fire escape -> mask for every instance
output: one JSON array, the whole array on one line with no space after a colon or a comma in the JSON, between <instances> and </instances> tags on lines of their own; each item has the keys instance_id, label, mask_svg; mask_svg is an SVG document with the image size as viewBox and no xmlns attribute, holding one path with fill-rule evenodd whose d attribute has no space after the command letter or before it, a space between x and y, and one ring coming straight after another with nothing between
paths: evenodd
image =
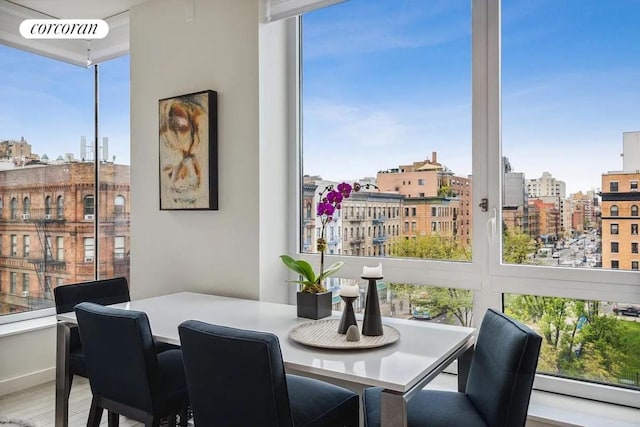
<instances>
[{"instance_id":1,"label":"fire escape","mask_svg":"<svg viewBox=\"0 0 640 427\"><path fill-rule=\"evenodd\" d=\"M63 212L58 211L54 214L52 209L31 209L30 212L22 214L22 220L35 226L36 235L42 249L41 251L25 253L25 257L28 263L33 266L38 282L38 295L31 296L32 308L38 308L39 305L50 306L45 302L53 300L53 285L50 281L50 277L55 274L65 273L66 269L66 262L62 259L55 257L53 253L52 240L49 234L52 230L63 230L66 221Z\"/></svg>"}]
</instances>

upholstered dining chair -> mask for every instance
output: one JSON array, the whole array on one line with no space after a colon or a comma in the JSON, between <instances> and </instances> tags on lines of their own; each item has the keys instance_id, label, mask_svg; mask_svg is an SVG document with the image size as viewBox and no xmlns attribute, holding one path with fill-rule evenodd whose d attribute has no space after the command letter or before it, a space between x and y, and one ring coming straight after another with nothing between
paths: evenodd
<instances>
[{"instance_id":1,"label":"upholstered dining chair","mask_svg":"<svg viewBox=\"0 0 640 427\"><path fill-rule=\"evenodd\" d=\"M190 320L182 323L178 328L184 357L185 370L195 425L197 427L223 426L298 427L357 427L359 422L359 398L357 394L343 388L317 380L285 373L278 337L272 334L213 325L198 321Z\"/></svg>"},{"instance_id":2,"label":"upholstered dining chair","mask_svg":"<svg viewBox=\"0 0 640 427\"><path fill-rule=\"evenodd\" d=\"M84 302L91 302L103 305L107 305L131 301L127 277L117 277L115 278L98 280L55 287L54 296L57 314L72 312L77 304ZM68 390L70 391L74 374L86 378L87 374L82 346L79 335L78 328L74 327L70 331L69 376ZM158 342L155 346L157 352L179 348L172 345Z\"/></svg>"},{"instance_id":3,"label":"upholstered dining chair","mask_svg":"<svg viewBox=\"0 0 640 427\"><path fill-rule=\"evenodd\" d=\"M97 304L85 302L77 305L75 310L84 351L86 367L93 396L87 427L99 426L103 409L109 410L109 426L118 426L118 414L140 421L147 427L159 427L161 418L167 418L170 426L175 427L176 415L181 414L181 426L187 426L186 414L189 401L181 351L177 349L156 353L150 326L146 313L103 306Z\"/></svg>"},{"instance_id":4,"label":"upholstered dining chair","mask_svg":"<svg viewBox=\"0 0 640 427\"><path fill-rule=\"evenodd\" d=\"M422 390L407 402L408 427L424 426L443 427L455 426L476 427L513 427L525 425L528 407L541 344L541 337L526 326L493 309L489 309L483 318L473 354L465 392L454 392L430 390ZM381 388L366 388L363 395L363 401L366 427L380 427L380 418Z\"/></svg>"},{"instance_id":5,"label":"upholstered dining chair","mask_svg":"<svg viewBox=\"0 0 640 427\"><path fill-rule=\"evenodd\" d=\"M130 301L130 296L128 282L125 277L116 277L118 278L106 279L54 287L54 296L57 314L72 312L77 304L84 302L91 302L105 305L126 302ZM78 328L74 327L70 331L69 377L69 385L68 390L70 390L74 375L78 375L86 378L87 374Z\"/></svg>"}]
</instances>

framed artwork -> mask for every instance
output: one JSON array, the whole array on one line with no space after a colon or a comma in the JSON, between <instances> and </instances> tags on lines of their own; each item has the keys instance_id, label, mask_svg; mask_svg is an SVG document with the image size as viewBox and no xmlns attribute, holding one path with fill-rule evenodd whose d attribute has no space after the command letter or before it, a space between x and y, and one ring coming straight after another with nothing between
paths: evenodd
<instances>
[{"instance_id":1,"label":"framed artwork","mask_svg":"<svg viewBox=\"0 0 640 427\"><path fill-rule=\"evenodd\" d=\"M159 100L159 146L160 168L160 210L218 210L217 121L217 92L210 90L198 92Z\"/></svg>"}]
</instances>

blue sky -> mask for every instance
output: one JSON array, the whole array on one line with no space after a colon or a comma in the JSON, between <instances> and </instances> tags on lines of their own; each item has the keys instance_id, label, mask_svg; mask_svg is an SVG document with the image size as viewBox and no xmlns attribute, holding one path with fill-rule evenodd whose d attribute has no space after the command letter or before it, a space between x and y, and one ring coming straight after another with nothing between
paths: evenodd
<instances>
[{"instance_id":1,"label":"blue sky","mask_svg":"<svg viewBox=\"0 0 640 427\"><path fill-rule=\"evenodd\" d=\"M375 172L428 158L436 150L439 160L460 176L471 173L471 8L469 0L351 0L305 15L303 26L305 172L336 180L375 176ZM503 154L508 156L514 169L536 179L544 170L565 181L569 192L600 187L601 173L621 169L622 132L640 130L640 26L636 25L640 10L639 0L503 0L502 13ZM79 158L81 135L93 136L93 71L0 46L0 139L17 139L24 136L38 154L47 154L51 159L70 151ZM101 64L101 114L100 135L110 137L110 158L115 154L117 163L129 164L129 119L128 56Z\"/></svg>"},{"instance_id":2,"label":"blue sky","mask_svg":"<svg viewBox=\"0 0 640 427\"><path fill-rule=\"evenodd\" d=\"M471 174L471 10L469 1L379 0L351 0L344 3L308 14L304 20L304 100L305 172L336 180L373 176L377 171L425 159L438 151L438 160L460 175ZM595 1L591 0L504 0L502 7L502 129L503 151L516 171L525 172L527 178L537 178L545 171L566 182L568 192L601 187L601 173L621 169L622 132L640 130L640 28L637 24L640 8L638 0Z\"/></svg>"},{"instance_id":3,"label":"blue sky","mask_svg":"<svg viewBox=\"0 0 640 427\"><path fill-rule=\"evenodd\" d=\"M40 155L46 154L52 160L66 153L73 153L76 158L80 158L80 136L86 136L88 142L94 137L94 72L93 67L85 68L61 62L0 45L0 97L4 101L0 103L0 140L25 138L34 152ZM129 164L129 61L127 55L100 65L100 121L99 126L100 142L104 136L109 138L109 161L115 156L118 164Z\"/></svg>"}]
</instances>

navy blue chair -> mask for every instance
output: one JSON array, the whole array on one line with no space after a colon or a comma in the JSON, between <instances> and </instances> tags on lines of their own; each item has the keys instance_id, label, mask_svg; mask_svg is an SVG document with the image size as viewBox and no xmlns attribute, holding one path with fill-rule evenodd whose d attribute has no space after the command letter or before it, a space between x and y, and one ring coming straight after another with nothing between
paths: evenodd
<instances>
[{"instance_id":1,"label":"navy blue chair","mask_svg":"<svg viewBox=\"0 0 640 427\"><path fill-rule=\"evenodd\" d=\"M224 327L190 320L182 323L178 328L184 357L185 368L195 426L200 427L218 426L233 427L257 426L264 427L357 427L359 422L359 398L357 394L343 388L318 380L287 374L285 371L278 339L274 334Z\"/></svg>"},{"instance_id":2,"label":"navy blue chair","mask_svg":"<svg viewBox=\"0 0 640 427\"><path fill-rule=\"evenodd\" d=\"M57 314L72 312L77 304L83 302L91 302L106 305L126 302L130 301L130 296L128 282L125 277L115 278L54 287L54 296ZM69 385L68 390L70 390L74 374L87 378L87 373L78 328L74 327L70 331L69 377Z\"/></svg>"},{"instance_id":3,"label":"navy blue chair","mask_svg":"<svg viewBox=\"0 0 640 427\"><path fill-rule=\"evenodd\" d=\"M84 302L76 306L75 310L84 352L86 367L93 396L87 426L99 426L103 409L109 410L109 426L118 426L118 414L140 421L147 427L155 427L160 425L160 419L167 418L170 426L175 426L176 415L180 413L182 425L186 427L186 414L189 401L181 351L177 349L156 353L148 318L143 312L106 307L92 303Z\"/></svg>"},{"instance_id":4,"label":"navy blue chair","mask_svg":"<svg viewBox=\"0 0 640 427\"><path fill-rule=\"evenodd\" d=\"M117 277L115 278L98 280L55 287L54 296L57 314L72 312L77 304L84 302L90 302L105 305L128 302L130 301L130 295L127 277ZM88 378L78 327L73 327L70 331L69 377L68 391L70 391L74 374L83 377ZM172 345L164 343L159 343L155 346L157 352L178 348Z\"/></svg>"},{"instance_id":5,"label":"navy blue chair","mask_svg":"<svg viewBox=\"0 0 640 427\"><path fill-rule=\"evenodd\" d=\"M525 425L526 417L541 344L541 337L526 326L493 309L489 309L483 318L472 359L465 392L454 392L430 390L423 390L407 402L408 427L426 426L441 427L459 426L472 427L513 427ZM381 388L367 388L364 393L363 400L366 427L380 427L380 416Z\"/></svg>"}]
</instances>

